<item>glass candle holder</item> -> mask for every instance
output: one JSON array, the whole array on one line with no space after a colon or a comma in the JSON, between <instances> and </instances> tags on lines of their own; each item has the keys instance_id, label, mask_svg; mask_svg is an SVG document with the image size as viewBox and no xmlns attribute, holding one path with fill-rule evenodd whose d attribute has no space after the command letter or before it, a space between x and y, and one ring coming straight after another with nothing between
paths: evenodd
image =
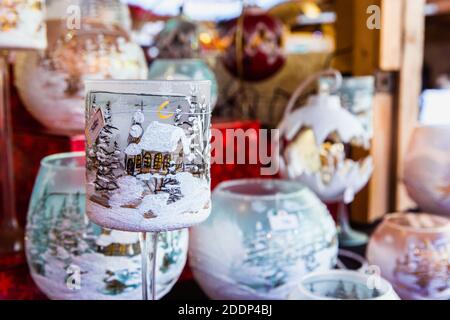
<instances>
[{"instance_id":1,"label":"glass candle holder","mask_svg":"<svg viewBox=\"0 0 450 320\"><path fill-rule=\"evenodd\" d=\"M367 251L367 257L370 265L378 266L383 277L390 281L402 299L439 299L448 300L450 296L450 219L426 214L393 214L387 216L371 237Z\"/></svg>"},{"instance_id":2,"label":"glass candle holder","mask_svg":"<svg viewBox=\"0 0 450 320\"><path fill-rule=\"evenodd\" d=\"M49 156L43 159L35 184L29 209L26 232L26 254L32 277L42 292L52 299L91 299L95 300L118 299L140 299L142 285L140 275L141 261L140 257L141 249L138 233L125 232L103 228L89 221L85 213L85 153L68 153ZM180 276L187 258L188 230L179 230L160 234L158 240L158 254L156 260L158 280L156 284L157 297L160 298L169 292Z\"/></svg>"},{"instance_id":3,"label":"glass candle holder","mask_svg":"<svg viewBox=\"0 0 450 320\"><path fill-rule=\"evenodd\" d=\"M208 296L214 299L285 299L302 276L313 271L331 269L336 263L338 244L335 224L326 207L311 191L299 183L279 180L261 180L256 179L225 182L219 185L213 193L213 211L210 218L204 223L192 229L189 253L191 268L195 278Z\"/></svg>"},{"instance_id":4,"label":"glass candle holder","mask_svg":"<svg viewBox=\"0 0 450 320\"><path fill-rule=\"evenodd\" d=\"M300 284L290 296L290 300L400 300L389 282L377 276L360 273L355 271L341 270L333 270L331 271L313 273L304 277Z\"/></svg>"},{"instance_id":5,"label":"glass candle holder","mask_svg":"<svg viewBox=\"0 0 450 320\"><path fill-rule=\"evenodd\" d=\"M54 133L71 136L82 133L84 129L84 79L147 79L148 68L143 50L130 37L130 19L128 7L119 0L47 0L46 24L47 30L48 48L43 52L24 52L17 56L14 71L15 84L26 109L43 125Z\"/></svg>"},{"instance_id":6,"label":"glass candle holder","mask_svg":"<svg viewBox=\"0 0 450 320\"><path fill-rule=\"evenodd\" d=\"M89 159L87 165L87 215L95 222L106 227L128 231L164 231L188 227L204 221L210 213L210 93L210 83L201 81L87 81L87 155Z\"/></svg>"},{"instance_id":7,"label":"glass candle holder","mask_svg":"<svg viewBox=\"0 0 450 320\"><path fill-rule=\"evenodd\" d=\"M211 85L209 81L87 81L86 114L87 158L87 214L92 221L104 227L118 230L142 232L143 255L150 260L143 259L143 277L151 276L145 280L150 283L151 290L154 299L156 237L158 232L186 228L204 221L209 215L211 209L210 190L210 107ZM143 292L145 300L149 297L149 292ZM152 232L151 237L145 232Z\"/></svg>"}]
</instances>

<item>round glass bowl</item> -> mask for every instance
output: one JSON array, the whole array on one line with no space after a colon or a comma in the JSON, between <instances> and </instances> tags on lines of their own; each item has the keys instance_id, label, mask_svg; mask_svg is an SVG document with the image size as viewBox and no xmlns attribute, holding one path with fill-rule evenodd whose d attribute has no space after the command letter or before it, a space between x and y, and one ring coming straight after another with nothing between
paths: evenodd
<instances>
[{"instance_id":1,"label":"round glass bowl","mask_svg":"<svg viewBox=\"0 0 450 320\"><path fill-rule=\"evenodd\" d=\"M88 79L146 79L148 71L144 53L140 46L133 42L129 32L130 22L128 7L118 0L54 0L47 3L47 13L46 18L48 47L44 52L32 51L22 52L17 55L14 71L15 84L26 109L44 126L54 133L68 135L84 133L85 118L84 109L84 81Z\"/></svg>"},{"instance_id":2,"label":"round glass bowl","mask_svg":"<svg viewBox=\"0 0 450 320\"><path fill-rule=\"evenodd\" d=\"M450 220L446 218L427 214L393 214L386 217L373 234L367 249L367 257L370 265L378 266L383 277L392 283L396 291L402 299L450 299Z\"/></svg>"},{"instance_id":3,"label":"round glass bowl","mask_svg":"<svg viewBox=\"0 0 450 320\"><path fill-rule=\"evenodd\" d=\"M302 276L312 271L332 269L335 265L338 247L334 222L324 204L308 189L299 183L279 180L237 180L220 184L213 193L213 208L210 218L204 223L192 229L189 253L191 267L195 278L205 292L213 299L285 299Z\"/></svg>"},{"instance_id":4,"label":"round glass bowl","mask_svg":"<svg viewBox=\"0 0 450 320\"><path fill-rule=\"evenodd\" d=\"M43 159L35 184L29 209L26 231L26 254L32 277L42 292L52 299L91 299L95 300L114 299L141 299L141 251L138 234L101 228L88 220L85 214L85 160L84 153L69 153L50 156ZM187 229L160 234L158 241L157 262L157 295L159 299L169 291L178 279L184 267L187 258L188 236Z\"/></svg>"},{"instance_id":5,"label":"round glass bowl","mask_svg":"<svg viewBox=\"0 0 450 320\"><path fill-rule=\"evenodd\" d=\"M409 148L405 161L405 170L403 175L403 179L408 193L411 197L419 206L421 210L431 213L450 217L450 125L424 125L416 128L412 136Z\"/></svg>"},{"instance_id":6,"label":"round glass bowl","mask_svg":"<svg viewBox=\"0 0 450 320\"><path fill-rule=\"evenodd\" d=\"M389 282L376 275L369 275L354 271L342 270L333 270L331 271L319 272L308 275L302 279L300 284L290 296L290 300L400 300Z\"/></svg>"}]
</instances>

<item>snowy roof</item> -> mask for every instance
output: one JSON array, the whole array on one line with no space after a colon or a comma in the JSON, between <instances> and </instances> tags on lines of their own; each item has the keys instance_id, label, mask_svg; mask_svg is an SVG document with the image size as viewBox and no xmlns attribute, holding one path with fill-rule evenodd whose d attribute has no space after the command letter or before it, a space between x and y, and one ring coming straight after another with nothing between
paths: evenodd
<instances>
[{"instance_id":1,"label":"snowy roof","mask_svg":"<svg viewBox=\"0 0 450 320\"><path fill-rule=\"evenodd\" d=\"M130 144L129 144L125 150L125 154L131 156L139 155L142 151L141 147L138 144L132 143Z\"/></svg>"},{"instance_id":2,"label":"snowy roof","mask_svg":"<svg viewBox=\"0 0 450 320\"><path fill-rule=\"evenodd\" d=\"M130 129L130 133L129 131L130 136L134 138L138 138L142 136L143 131L142 127L139 125L133 125Z\"/></svg>"},{"instance_id":3,"label":"snowy roof","mask_svg":"<svg viewBox=\"0 0 450 320\"><path fill-rule=\"evenodd\" d=\"M341 140L345 143L350 143L352 139L357 139L363 147L368 148L370 141L370 137L358 118L347 110L342 107L338 96L318 96L311 96L307 105L291 113L282 123L279 127L285 132L284 137L288 140L293 140L301 128L308 127L312 129L318 145L323 144L332 132L337 132Z\"/></svg>"},{"instance_id":4,"label":"snowy roof","mask_svg":"<svg viewBox=\"0 0 450 320\"><path fill-rule=\"evenodd\" d=\"M189 154L190 151L189 146L189 140L186 136L183 129L174 125L166 124L154 121L147 128L138 146L144 150L158 152L174 152L177 148L181 140L184 154Z\"/></svg>"}]
</instances>

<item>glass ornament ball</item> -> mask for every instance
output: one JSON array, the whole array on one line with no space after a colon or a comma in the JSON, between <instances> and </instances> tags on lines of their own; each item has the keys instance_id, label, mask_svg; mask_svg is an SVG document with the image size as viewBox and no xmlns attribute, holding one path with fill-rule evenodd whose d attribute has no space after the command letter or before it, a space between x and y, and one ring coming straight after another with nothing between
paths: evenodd
<instances>
[{"instance_id":1,"label":"glass ornament ball","mask_svg":"<svg viewBox=\"0 0 450 320\"><path fill-rule=\"evenodd\" d=\"M262 81L276 74L285 65L285 56L283 50L283 43L284 29L282 23L261 10L257 8L246 8L241 16L226 23L223 28L221 38L226 47L221 59L226 69L234 75L247 81Z\"/></svg>"},{"instance_id":2,"label":"glass ornament ball","mask_svg":"<svg viewBox=\"0 0 450 320\"><path fill-rule=\"evenodd\" d=\"M248 300L271 299L286 299L302 276L311 272L332 269L336 263L338 247L336 226L325 205L308 189L299 183L279 180L259 180L236 180L220 184L213 193L213 210L209 219L204 223L195 227L191 231L189 254L190 265L196 280L209 297L215 299L239 299Z\"/></svg>"},{"instance_id":3,"label":"glass ornament ball","mask_svg":"<svg viewBox=\"0 0 450 320\"><path fill-rule=\"evenodd\" d=\"M64 300L137 300L141 298L141 250L138 233L134 233L105 229L89 221L85 213L85 161L84 152L54 155L44 158L34 188L28 214L26 233L26 255L32 278L42 292L51 299ZM156 297L161 298L169 292L180 276L186 263L189 232L185 229L160 234L158 240Z\"/></svg>"}]
</instances>

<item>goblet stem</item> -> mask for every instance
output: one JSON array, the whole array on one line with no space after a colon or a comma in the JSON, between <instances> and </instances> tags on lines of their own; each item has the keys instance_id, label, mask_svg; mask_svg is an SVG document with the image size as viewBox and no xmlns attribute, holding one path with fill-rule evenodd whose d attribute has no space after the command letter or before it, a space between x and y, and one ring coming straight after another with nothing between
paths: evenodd
<instances>
[{"instance_id":1,"label":"goblet stem","mask_svg":"<svg viewBox=\"0 0 450 320\"><path fill-rule=\"evenodd\" d=\"M24 249L23 238L23 231L18 223L15 210L14 181L13 172L14 168L13 164L12 131L11 110L9 92L9 73L6 53L0 50L0 151L0 189L2 206L0 206L0 255L19 254Z\"/></svg>"},{"instance_id":2,"label":"goblet stem","mask_svg":"<svg viewBox=\"0 0 450 320\"><path fill-rule=\"evenodd\" d=\"M156 258L158 243L158 238L159 232L143 232L140 233L141 255L141 261L142 265L141 269L142 277L142 300L156 300Z\"/></svg>"},{"instance_id":3,"label":"goblet stem","mask_svg":"<svg viewBox=\"0 0 450 320\"><path fill-rule=\"evenodd\" d=\"M337 218L339 226L339 245L346 247L353 247L363 245L368 242L368 237L363 233L353 230L350 225L349 219L349 215L347 205L341 201L338 206L338 216Z\"/></svg>"}]
</instances>

